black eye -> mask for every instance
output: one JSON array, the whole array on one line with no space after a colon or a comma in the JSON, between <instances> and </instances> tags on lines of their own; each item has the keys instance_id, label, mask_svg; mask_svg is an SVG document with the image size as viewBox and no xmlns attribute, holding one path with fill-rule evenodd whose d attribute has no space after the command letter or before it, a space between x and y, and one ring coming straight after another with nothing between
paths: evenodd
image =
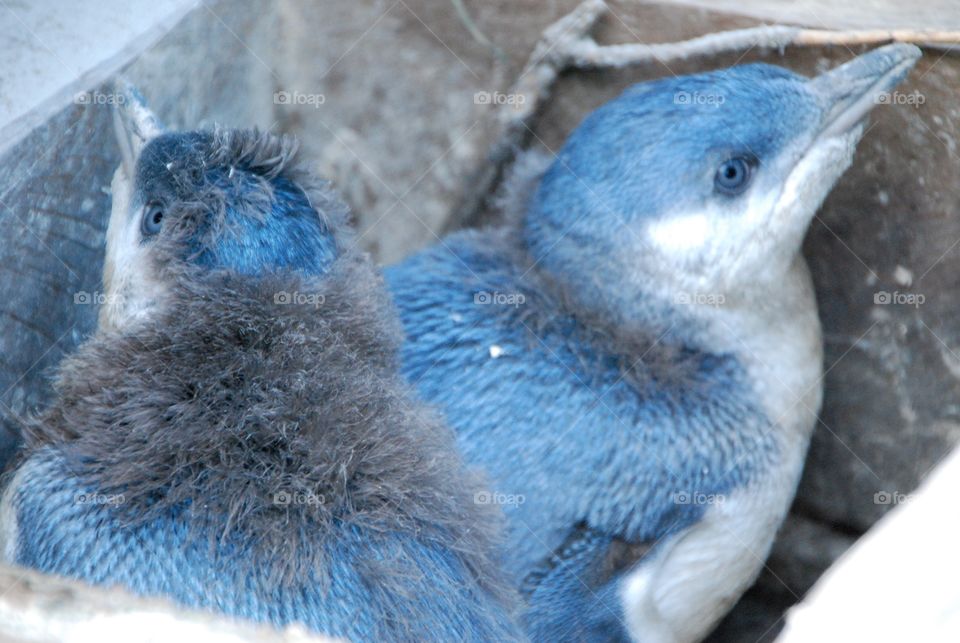
<instances>
[{"instance_id":1,"label":"black eye","mask_svg":"<svg viewBox=\"0 0 960 643\"><path fill-rule=\"evenodd\" d=\"M163 207L158 203L150 203L145 206L141 225L141 229L144 236L151 236L160 232L164 215Z\"/></svg>"},{"instance_id":2,"label":"black eye","mask_svg":"<svg viewBox=\"0 0 960 643\"><path fill-rule=\"evenodd\" d=\"M718 169L715 176L715 186L717 190L725 194L734 195L742 193L748 185L751 174L751 165L747 159L740 157L734 157L722 163Z\"/></svg>"}]
</instances>

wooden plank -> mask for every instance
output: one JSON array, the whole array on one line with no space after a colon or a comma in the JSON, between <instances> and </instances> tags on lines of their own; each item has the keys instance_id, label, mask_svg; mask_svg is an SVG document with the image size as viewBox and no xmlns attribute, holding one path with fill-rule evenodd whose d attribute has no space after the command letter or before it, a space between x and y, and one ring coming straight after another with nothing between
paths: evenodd
<instances>
[{"instance_id":1,"label":"wooden plank","mask_svg":"<svg viewBox=\"0 0 960 643\"><path fill-rule=\"evenodd\" d=\"M294 625L282 631L237 620L232 620L210 613L181 609L167 601L142 599L118 589L105 589L86 585L58 577L48 576L23 568L0 565L0 620L0 642L25 643L57 641L69 642L106 641L129 642L204 641L208 643L333 643L333 639L311 635L302 627Z\"/></svg>"},{"instance_id":2,"label":"wooden plank","mask_svg":"<svg viewBox=\"0 0 960 643\"><path fill-rule=\"evenodd\" d=\"M784 2L780 0L662 0L656 4L692 6L718 12L747 16L763 21L806 26L816 28L843 29L933 29L944 30L960 28L960 7L955 0L925 0L921 2L904 2L900 0L855 0L844 2L833 0L804 0L797 2Z\"/></svg>"},{"instance_id":3,"label":"wooden plank","mask_svg":"<svg viewBox=\"0 0 960 643\"><path fill-rule=\"evenodd\" d=\"M85 3L81 11L69 0L49 0L38 3L6 3L0 9L0 100L0 154L73 101L92 100L101 100L100 96L88 92L102 83L153 44L197 4L197 0L110 0L94 3Z\"/></svg>"}]
</instances>

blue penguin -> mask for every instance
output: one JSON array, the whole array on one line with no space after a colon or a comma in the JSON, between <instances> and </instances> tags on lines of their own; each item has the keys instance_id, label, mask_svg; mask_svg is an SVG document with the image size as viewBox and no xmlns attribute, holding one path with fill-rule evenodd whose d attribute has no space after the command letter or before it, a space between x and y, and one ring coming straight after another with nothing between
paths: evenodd
<instances>
[{"instance_id":1,"label":"blue penguin","mask_svg":"<svg viewBox=\"0 0 960 643\"><path fill-rule=\"evenodd\" d=\"M510 530L503 557L524 600L523 624L533 641L631 640L652 643L692 642L703 638L758 575L794 494L821 400L822 344L814 293L800 249L807 226L836 180L850 164L868 111L903 79L921 54L915 46L896 44L876 49L811 80L770 64L754 64L637 84L585 117L553 159L523 163L525 176L506 190L513 200L500 227L455 233L387 270L387 280L404 325L403 371L425 399L437 405L456 432L465 459L489 472L493 487L483 500L504 505Z\"/></svg>"},{"instance_id":2,"label":"blue penguin","mask_svg":"<svg viewBox=\"0 0 960 643\"><path fill-rule=\"evenodd\" d=\"M96 584L123 586L141 595L169 597L184 605L280 626L299 622L314 631L355 641L523 640L511 615L512 593L491 553L498 516L473 502L480 484L457 455L452 432L412 396L398 369L399 326L381 280L366 257L353 249L346 210L326 185L312 180L295 164L293 140L244 130L160 133L141 146L134 165L127 162L116 172L104 275L106 291L98 332L60 365L52 405L25 423L26 449L2 497L3 555L14 563Z\"/></svg>"}]
</instances>

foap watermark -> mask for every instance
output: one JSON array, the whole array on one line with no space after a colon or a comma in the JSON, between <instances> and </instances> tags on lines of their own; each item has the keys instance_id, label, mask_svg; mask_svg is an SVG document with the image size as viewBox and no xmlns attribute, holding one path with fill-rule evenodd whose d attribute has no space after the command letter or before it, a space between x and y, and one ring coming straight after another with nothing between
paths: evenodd
<instances>
[{"instance_id":1,"label":"foap watermark","mask_svg":"<svg viewBox=\"0 0 960 643\"><path fill-rule=\"evenodd\" d=\"M722 93L712 92L701 92L697 91L691 92L683 91L679 91L674 94L673 102L677 105L687 106L690 105L719 107L724 104L726 98Z\"/></svg>"},{"instance_id":2,"label":"foap watermark","mask_svg":"<svg viewBox=\"0 0 960 643\"><path fill-rule=\"evenodd\" d=\"M719 505L725 502L726 496L722 494L706 493L691 491L680 491L673 494L673 500L674 504L683 505L695 505L699 506L706 505Z\"/></svg>"},{"instance_id":3,"label":"foap watermark","mask_svg":"<svg viewBox=\"0 0 960 643\"><path fill-rule=\"evenodd\" d=\"M478 305L502 305L518 307L524 304L526 300L525 295L521 293L507 293L483 291L474 292L474 303Z\"/></svg>"},{"instance_id":4,"label":"foap watermark","mask_svg":"<svg viewBox=\"0 0 960 643\"><path fill-rule=\"evenodd\" d=\"M902 305L911 306L918 308L925 303L925 295L918 293L902 293L898 291L891 292L885 291L875 292L873 300L875 305Z\"/></svg>"},{"instance_id":5,"label":"foap watermark","mask_svg":"<svg viewBox=\"0 0 960 643\"><path fill-rule=\"evenodd\" d=\"M877 491L873 497L873 503L876 505L898 505L910 500L913 496L913 494L906 494L894 491Z\"/></svg>"},{"instance_id":6,"label":"foap watermark","mask_svg":"<svg viewBox=\"0 0 960 643\"><path fill-rule=\"evenodd\" d=\"M925 95L915 90L912 92L903 92L899 91L887 92L882 92L876 96L875 103L882 105L904 105L918 107L924 104L926 100Z\"/></svg>"},{"instance_id":7,"label":"foap watermark","mask_svg":"<svg viewBox=\"0 0 960 643\"><path fill-rule=\"evenodd\" d=\"M123 493L115 494L89 493L78 493L75 498L75 503L79 505L100 505L117 506L125 503L125 497Z\"/></svg>"},{"instance_id":8,"label":"foap watermark","mask_svg":"<svg viewBox=\"0 0 960 643\"><path fill-rule=\"evenodd\" d=\"M674 303L678 305L693 305L719 307L725 304L725 296L721 293L716 293L678 292L674 298Z\"/></svg>"},{"instance_id":9,"label":"foap watermark","mask_svg":"<svg viewBox=\"0 0 960 643\"><path fill-rule=\"evenodd\" d=\"M325 303L325 295L318 293L305 293L297 292L279 291L274 294L274 303L280 305L297 305L312 306L317 308Z\"/></svg>"},{"instance_id":10,"label":"foap watermark","mask_svg":"<svg viewBox=\"0 0 960 643\"><path fill-rule=\"evenodd\" d=\"M302 505L317 506L325 504L325 498L322 494L318 494L303 492L297 492L282 490L273 494L273 504L280 506Z\"/></svg>"},{"instance_id":11,"label":"foap watermark","mask_svg":"<svg viewBox=\"0 0 960 643\"><path fill-rule=\"evenodd\" d=\"M474 494L474 503L478 505L490 505L511 506L515 507L525 503L525 496L522 494L509 494L497 492L481 491Z\"/></svg>"},{"instance_id":12,"label":"foap watermark","mask_svg":"<svg viewBox=\"0 0 960 643\"><path fill-rule=\"evenodd\" d=\"M297 106L303 105L307 106L311 106L318 110L325 102L325 95L320 93L305 93L297 91L290 92L281 90L274 93L273 100L274 104L278 105Z\"/></svg>"},{"instance_id":13,"label":"foap watermark","mask_svg":"<svg viewBox=\"0 0 960 643\"><path fill-rule=\"evenodd\" d=\"M98 91L89 92L83 91L74 95L73 102L78 105L123 105L126 99L125 95L121 93L105 93Z\"/></svg>"},{"instance_id":14,"label":"foap watermark","mask_svg":"<svg viewBox=\"0 0 960 643\"><path fill-rule=\"evenodd\" d=\"M519 93L510 93L479 91L474 94L474 104L481 105L505 105L517 108L525 104L526 100L525 94Z\"/></svg>"},{"instance_id":15,"label":"foap watermark","mask_svg":"<svg viewBox=\"0 0 960 643\"><path fill-rule=\"evenodd\" d=\"M73 296L74 305L110 305L121 302L122 296L118 294L104 293L96 291L92 292L84 291L76 291Z\"/></svg>"}]
</instances>

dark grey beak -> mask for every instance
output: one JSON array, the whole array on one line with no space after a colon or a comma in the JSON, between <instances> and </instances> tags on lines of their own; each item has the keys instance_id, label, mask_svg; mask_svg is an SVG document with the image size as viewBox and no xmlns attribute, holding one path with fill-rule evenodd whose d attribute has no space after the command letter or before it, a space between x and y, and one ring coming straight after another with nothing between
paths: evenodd
<instances>
[{"instance_id":1,"label":"dark grey beak","mask_svg":"<svg viewBox=\"0 0 960 643\"><path fill-rule=\"evenodd\" d=\"M883 102L882 96L902 82L921 55L921 49L911 44L896 43L879 48L857 57L842 65L810 80L809 87L820 99L824 108L824 117L819 137L828 137L841 134L849 130L862 120L874 106Z\"/></svg>"},{"instance_id":2,"label":"dark grey beak","mask_svg":"<svg viewBox=\"0 0 960 643\"><path fill-rule=\"evenodd\" d=\"M163 124L147 106L143 97L135 87L125 80L119 80L114 83L114 90L118 98L114 112L114 127L126 176L132 178L136 161L147 142L165 131Z\"/></svg>"}]
</instances>

